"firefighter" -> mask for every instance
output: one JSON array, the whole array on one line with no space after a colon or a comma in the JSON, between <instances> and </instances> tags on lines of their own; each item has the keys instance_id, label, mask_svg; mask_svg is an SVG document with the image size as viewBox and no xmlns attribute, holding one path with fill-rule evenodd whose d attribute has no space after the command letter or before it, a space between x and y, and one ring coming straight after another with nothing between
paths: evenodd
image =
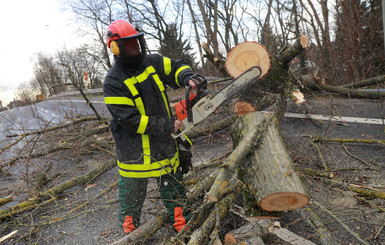
<instances>
[{"instance_id":1,"label":"firefighter","mask_svg":"<svg viewBox=\"0 0 385 245\"><path fill-rule=\"evenodd\" d=\"M184 228L189 216L189 211L185 209L186 201L186 193L185 188L182 184L183 173L191 164L191 155L180 159L181 150L176 141L172 136L182 125L181 121L173 119L165 88L169 86L174 89L189 85L196 87L195 82L190 79L194 74L193 70L182 60L175 60L156 54L146 54L144 33L125 20L118 20L111 23L107 30L106 36L107 44L114 56L114 64L106 76L103 85L105 103L112 116L110 128L116 145L117 162L119 169L120 177L118 183L120 208L118 212L119 220L124 232L128 233L136 229L140 223L140 217L149 178L157 178L162 200L169 212L172 226L179 232Z\"/></svg>"}]
</instances>

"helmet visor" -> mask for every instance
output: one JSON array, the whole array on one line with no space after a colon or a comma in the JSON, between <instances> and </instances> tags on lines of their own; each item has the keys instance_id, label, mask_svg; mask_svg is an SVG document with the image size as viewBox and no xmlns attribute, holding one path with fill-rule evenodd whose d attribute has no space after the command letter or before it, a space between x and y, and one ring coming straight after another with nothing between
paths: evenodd
<instances>
[{"instance_id":1,"label":"helmet visor","mask_svg":"<svg viewBox=\"0 0 385 245\"><path fill-rule=\"evenodd\" d=\"M141 53L140 47L137 39L135 38L131 39L120 39L119 42L119 46L121 49L121 54L127 57L135 56Z\"/></svg>"}]
</instances>

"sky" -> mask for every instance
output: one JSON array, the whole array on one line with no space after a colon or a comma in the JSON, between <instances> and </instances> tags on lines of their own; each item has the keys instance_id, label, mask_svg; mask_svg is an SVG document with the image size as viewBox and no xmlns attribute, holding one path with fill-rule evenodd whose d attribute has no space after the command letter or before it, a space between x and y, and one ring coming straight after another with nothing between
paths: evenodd
<instances>
[{"instance_id":1,"label":"sky","mask_svg":"<svg viewBox=\"0 0 385 245\"><path fill-rule=\"evenodd\" d=\"M33 78L33 67L32 62L37 53L41 52L45 54L54 54L65 47L70 49L80 45L80 38L75 34L76 27L73 23L74 18L72 13L64 11L63 0L19 0L15 1L1 1L0 6L0 96L3 106L13 100L14 96L13 92L21 83L28 82Z\"/></svg>"}]
</instances>

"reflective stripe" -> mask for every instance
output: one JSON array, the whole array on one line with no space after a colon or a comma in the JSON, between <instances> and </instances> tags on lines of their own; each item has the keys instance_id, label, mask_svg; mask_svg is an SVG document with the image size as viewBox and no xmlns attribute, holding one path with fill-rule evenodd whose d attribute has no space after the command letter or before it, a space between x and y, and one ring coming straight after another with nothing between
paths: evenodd
<instances>
[{"instance_id":1,"label":"reflective stripe","mask_svg":"<svg viewBox=\"0 0 385 245\"><path fill-rule=\"evenodd\" d=\"M172 159L165 159L161 161L151 163L151 153L149 135L144 134L148 124L149 117L146 115L143 101L138 91L135 86L136 83L141 83L147 80L150 75L153 74L153 78L157 85L162 95L163 100L170 119L172 115L169 106L163 83L160 79L153 66L148 66L144 72L137 76L126 79L124 82L130 91L134 99L133 103L141 114L141 119L136 133L142 134L143 162L143 164L127 164L118 162L119 170L120 175L124 177L139 178L158 177L162 175L167 174L173 171L175 173L179 164L179 151L177 151ZM165 68L165 72L171 73L171 60L167 58L164 59ZM183 70L190 67L188 66L184 66L179 68L176 75L176 83L177 81L177 75Z\"/></svg>"},{"instance_id":2,"label":"reflective stripe","mask_svg":"<svg viewBox=\"0 0 385 245\"><path fill-rule=\"evenodd\" d=\"M137 132L139 134L144 134L145 130L146 130L149 118L148 116L144 115L142 115L141 118L139 126Z\"/></svg>"},{"instance_id":3,"label":"reflective stripe","mask_svg":"<svg viewBox=\"0 0 385 245\"><path fill-rule=\"evenodd\" d=\"M192 69L188 66L186 65L181 67L176 71L175 76L175 81L178 86L181 87L181 85L180 85L178 80L178 76L180 72L186 69L190 69L188 68Z\"/></svg>"},{"instance_id":4,"label":"reflective stripe","mask_svg":"<svg viewBox=\"0 0 385 245\"><path fill-rule=\"evenodd\" d=\"M135 104L141 115L145 115L145 111L143 102L141 97L137 97L136 99L135 97Z\"/></svg>"},{"instance_id":5,"label":"reflective stripe","mask_svg":"<svg viewBox=\"0 0 385 245\"><path fill-rule=\"evenodd\" d=\"M149 136L145 134L144 133L147 127L148 123L148 116L145 115L145 110L143 102L134 84L136 84L139 80L135 77L131 77L124 81L124 82L130 91L133 96L139 96L134 99L136 107L141 115L142 115L140 123L137 130L137 133L142 133L142 137L143 157L143 164L150 164L151 160L151 152L150 147ZM143 73L138 76L141 81L144 81L143 78L147 79L148 75L144 75L152 70L154 70L155 71L153 67L149 67Z\"/></svg>"},{"instance_id":6,"label":"reflective stripe","mask_svg":"<svg viewBox=\"0 0 385 245\"><path fill-rule=\"evenodd\" d=\"M149 135L143 134L142 133L142 138L143 156L143 164L150 164L151 162L151 153L150 146Z\"/></svg>"},{"instance_id":7,"label":"reflective stripe","mask_svg":"<svg viewBox=\"0 0 385 245\"><path fill-rule=\"evenodd\" d=\"M165 75L167 75L167 77L170 73L172 68L171 65L171 60L169 58L165 57L163 57L164 69Z\"/></svg>"},{"instance_id":8,"label":"reflective stripe","mask_svg":"<svg viewBox=\"0 0 385 245\"><path fill-rule=\"evenodd\" d=\"M127 164L117 161L119 167L119 171L120 175L124 177L135 178L141 178L158 177L162 175L171 173L175 173L179 165L179 152L177 151L172 159L165 159L161 161L155 162L148 164Z\"/></svg>"},{"instance_id":9,"label":"reflective stripe","mask_svg":"<svg viewBox=\"0 0 385 245\"><path fill-rule=\"evenodd\" d=\"M138 82L140 83L144 81L148 78L150 74L155 73L155 68L152 66L150 66L146 68L144 72L139 75L135 77Z\"/></svg>"},{"instance_id":10,"label":"reflective stripe","mask_svg":"<svg viewBox=\"0 0 385 245\"><path fill-rule=\"evenodd\" d=\"M137 81L135 77L131 77L131 78L126 79L124 82L129 89L132 94L133 97L138 96L136 95L140 95L139 94L135 86L133 85L137 83Z\"/></svg>"},{"instance_id":11,"label":"reflective stripe","mask_svg":"<svg viewBox=\"0 0 385 245\"><path fill-rule=\"evenodd\" d=\"M169 118L171 118L171 114L170 109L168 103L167 97L164 91L165 91L165 89L162 82L161 81L158 75L156 74L154 74L153 77L161 92L165 106L167 110Z\"/></svg>"},{"instance_id":12,"label":"reflective stripe","mask_svg":"<svg viewBox=\"0 0 385 245\"><path fill-rule=\"evenodd\" d=\"M134 106L134 103L132 99L125 97L106 97L104 98L105 104L112 104L129 105Z\"/></svg>"},{"instance_id":13,"label":"reflective stripe","mask_svg":"<svg viewBox=\"0 0 385 245\"><path fill-rule=\"evenodd\" d=\"M189 143L192 147L193 144L192 141L188 138L186 134L184 134L185 138Z\"/></svg>"}]
</instances>

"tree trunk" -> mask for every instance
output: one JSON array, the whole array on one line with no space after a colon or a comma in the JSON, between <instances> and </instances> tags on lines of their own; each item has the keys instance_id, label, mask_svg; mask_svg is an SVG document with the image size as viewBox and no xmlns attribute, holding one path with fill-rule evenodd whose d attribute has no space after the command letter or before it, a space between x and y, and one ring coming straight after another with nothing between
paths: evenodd
<instances>
[{"instance_id":1,"label":"tree trunk","mask_svg":"<svg viewBox=\"0 0 385 245\"><path fill-rule=\"evenodd\" d=\"M140 226L135 230L112 244L113 245L135 244L141 242L142 242L146 239L152 234L156 232L158 230L168 221L169 217L169 213L167 211L163 211L158 214L158 215L154 217L144 224Z\"/></svg>"},{"instance_id":2,"label":"tree trunk","mask_svg":"<svg viewBox=\"0 0 385 245\"><path fill-rule=\"evenodd\" d=\"M301 182L295 171L291 168L292 162L286 149L278 128L278 123L273 114L258 112L248 114L237 123L234 124L233 133L233 140L235 145L238 142L242 142L241 138L244 137L245 133L255 131L255 128L259 127L267 121L271 123L267 127L261 140L261 144L248 157L249 161L244 161L240 168L246 187L256 199L258 204L263 210L270 211L284 211L291 210L303 207L309 202L309 198L306 194ZM251 117L257 123L253 124L249 123Z\"/></svg>"},{"instance_id":3,"label":"tree trunk","mask_svg":"<svg viewBox=\"0 0 385 245\"><path fill-rule=\"evenodd\" d=\"M254 149L257 145L260 140L261 136L263 132L269 124L267 121L263 120L258 122L255 117L250 116L246 116L242 122L244 125L251 125L248 127L246 126L239 131L243 135L242 139L237 140L236 147L229 157L225 159L223 163L220 167L219 173L207 196L210 201L217 202L222 198L224 192L229 188L229 184L230 180L235 173L237 169L241 163ZM251 113L247 115L252 115ZM254 127L250 126L255 125Z\"/></svg>"},{"instance_id":4,"label":"tree trunk","mask_svg":"<svg viewBox=\"0 0 385 245\"><path fill-rule=\"evenodd\" d=\"M237 229L226 234L224 238L224 243L225 245L229 245L243 241L247 240L250 238L257 238L256 240L257 240L255 244L264 244L261 238L259 238L264 236L269 233L268 228L267 226L262 226L257 222L251 222Z\"/></svg>"},{"instance_id":5,"label":"tree trunk","mask_svg":"<svg viewBox=\"0 0 385 245\"><path fill-rule=\"evenodd\" d=\"M374 85L379 83L383 83L385 80L385 75L380 75L378 76L366 79L352 83L342 85L341 87L346 88L355 88L364 87L370 85Z\"/></svg>"},{"instance_id":6,"label":"tree trunk","mask_svg":"<svg viewBox=\"0 0 385 245\"><path fill-rule=\"evenodd\" d=\"M101 174L111 169L116 166L116 160L109 160L98 167L80 176L75 177L60 184L50 189L40 193L35 197L31 198L28 200L18 204L12 207L0 211L0 220L2 220L31 209L35 207L41 203L47 200L51 200L55 198L59 194L72 187L78 185L82 185L97 177Z\"/></svg>"},{"instance_id":7,"label":"tree trunk","mask_svg":"<svg viewBox=\"0 0 385 245\"><path fill-rule=\"evenodd\" d=\"M195 230L193 234L192 234L189 243L188 241L188 245L196 245L205 244L203 241L207 239L214 229L216 224L217 224L218 220L222 220L223 216L229 211L231 206L233 202L236 198L241 190L241 185L239 184L235 186L234 187L231 193L217 203L216 204L218 208L213 210L206 220L199 229Z\"/></svg>"}]
</instances>

